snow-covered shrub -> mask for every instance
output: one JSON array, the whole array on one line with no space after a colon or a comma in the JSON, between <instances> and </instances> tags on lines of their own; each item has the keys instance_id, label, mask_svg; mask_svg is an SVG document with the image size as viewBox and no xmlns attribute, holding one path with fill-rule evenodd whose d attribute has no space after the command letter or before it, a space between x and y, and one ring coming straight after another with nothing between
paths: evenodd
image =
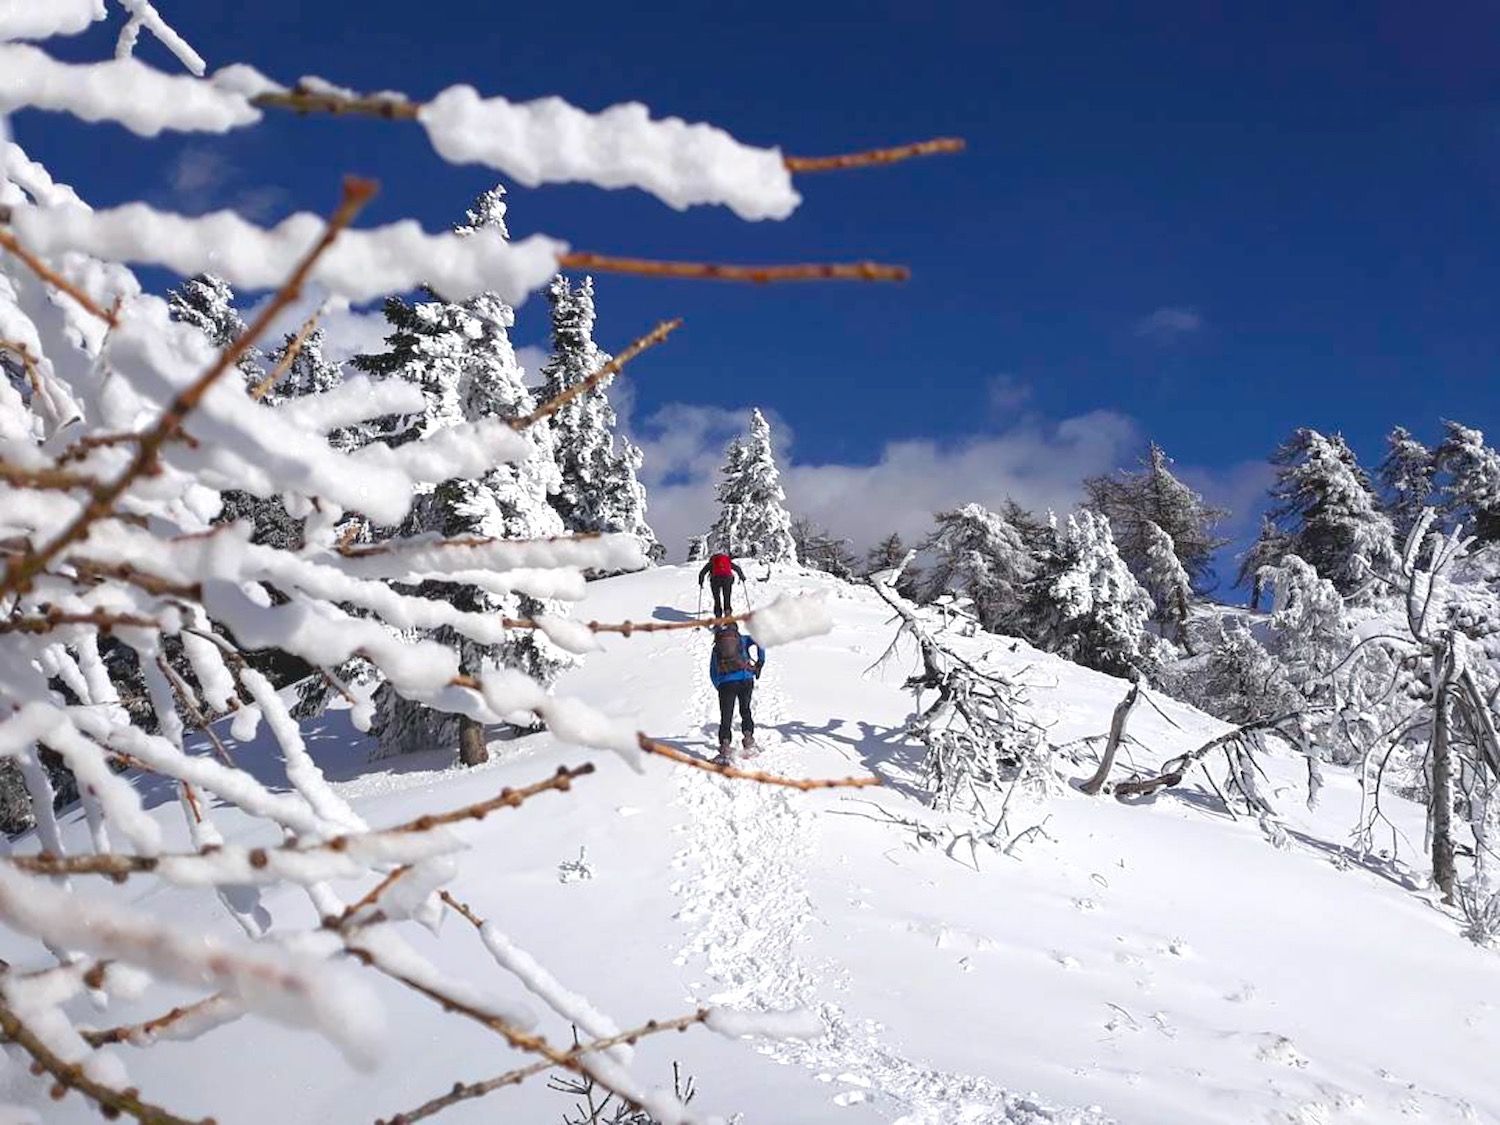
<instances>
[{"instance_id":1,"label":"snow-covered shrub","mask_svg":"<svg viewBox=\"0 0 1500 1125\"><path fill-rule=\"evenodd\" d=\"M989 812L990 796L1005 790L1045 787L1050 778L1049 750L1040 728L1027 714L1021 686L959 654L924 618L924 612L898 592L900 568L876 573L866 581L896 612L902 624L890 652L907 636L916 644L923 667L905 682L916 695L917 711L906 731L925 748L920 774L931 807L952 812L989 814L993 822L991 835L1004 828L1005 799L995 807L1001 810L998 820Z\"/></svg>"},{"instance_id":2,"label":"snow-covered shrub","mask_svg":"<svg viewBox=\"0 0 1500 1125\"><path fill-rule=\"evenodd\" d=\"M1018 627L1024 586L1034 576L1037 563L1019 529L1005 516L973 503L935 514L936 529L917 548L934 560L921 582L924 600L933 601L948 593L968 598L983 628L999 633Z\"/></svg>"},{"instance_id":3,"label":"snow-covered shrub","mask_svg":"<svg viewBox=\"0 0 1500 1125\"><path fill-rule=\"evenodd\" d=\"M150 1099L180 1092L135 1090L118 1044L196 1037L246 1016L319 1033L360 1067L378 1063L387 1030L366 974L379 973L549 1064L588 1073L620 1100L668 1123L685 1119L680 1099L644 1088L628 1071L626 1041L700 1023L729 1035L782 1034L791 1024L707 1009L624 1032L453 896L438 897L465 842L448 827L567 790L594 772L589 763L477 803L376 830L330 785L276 687L245 656L270 649L301 660L348 702L358 727L371 721L370 691L349 673L363 667L403 702L482 725L535 717L561 741L614 751L635 767L647 753L695 764L619 719L550 692L514 644L538 633L558 649L581 653L595 644L590 628L555 616L507 618L495 606L577 599L584 570L625 570L646 564L636 536L559 537L535 475L550 472L545 413L530 410L502 333L512 306L568 264L564 246L540 235L513 245L493 225L433 236L409 222L350 230L374 185L351 179L331 220L300 214L267 231L231 213L187 218L136 202L97 212L9 141L0 116L0 677L0 760L20 771L41 852L18 847L0 861L0 926L35 943L10 942L0 994L0 1033L65 1095L76 1091L111 1117L180 1120ZM523 106L457 86L421 106L391 93L362 98L313 79L290 90L242 66L203 79L205 65L145 0L121 0L131 15L117 60L69 64L20 39L79 33L107 10L98 0L25 0L0 6L0 114L36 106L123 125L141 135L247 128L273 109L346 110L413 119L445 159L488 164L531 185L567 181L647 190L675 207L718 202L749 218L785 217L799 202L778 150L752 148L711 127L650 118L638 104L591 115L553 98ZM413 348L436 347L411 366L419 379L354 377L267 405L253 401L247 360L305 284L354 301L431 286L431 300L402 305ZM434 927L445 908L464 916L514 983L589 1037L575 1053L530 1029L522 1008L445 977L402 934L412 921ZM152 912L97 889L101 875L215 895L246 936L232 941L206 931L201 911ZM257 542L252 522L223 519L225 493L280 499L301 528L295 540ZM267 728L283 776L269 784L224 756L210 725L230 716L237 739ZM103 1007L128 984L130 996L160 999L162 1016L143 1025L82 1029L74 1024L85 993ZM223 278L171 305L145 292L128 263ZM75 852L57 817L51 754L77 779L89 843ZM172 852L138 779L177 793L189 848ZM312 907L296 925L275 927L258 887L301 890ZM153 32L193 73L167 74L128 56L141 30ZM152 723L134 723L103 638L134 655L132 681ZM760 640L816 633L824 619L781 603ZM228 287L275 290L243 332L229 320ZM249 822L256 845L226 842L217 822L231 806ZM452 324L476 333L476 349L443 350ZM871 276L869 270L797 267L788 276ZM215 753L190 751L189 728L202 728ZM436 586L476 596L426 596Z\"/></svg>"},{"instance_id":4,"label":"snow-covered shrub","mask_svg":"<svg viewBox=\"0 0 1500 1125\"><path fill-rule=\"evenodd\" d=\"M1085 509L1069 517L1065 527L1057 533L1055 550L1044 560L1032 582L1028 610L1030 638L1040 647L1097 670L1123 676L1155 665L1154 640L1146 626L1153 609L1152 602L1125 564L1114 543L1108 518Z\"/></svg>"}]
</instances>

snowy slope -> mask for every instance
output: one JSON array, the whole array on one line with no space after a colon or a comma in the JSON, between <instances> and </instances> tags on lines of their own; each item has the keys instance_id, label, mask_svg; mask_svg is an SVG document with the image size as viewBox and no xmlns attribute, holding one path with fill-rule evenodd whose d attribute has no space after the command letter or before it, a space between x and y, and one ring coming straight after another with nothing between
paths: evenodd
<instances>
[{"instance_id":1,"label":"snowy slope","mask_svg":"<svg viewBox=\"0 0 1500 1125\"><path fill-rule=\"evenodd\" d=\"M652 1083L670 1082L673 1059L699 1080L695 1108L756 1123L822 1122L1259 1121L1500 1120L1500 961L1457 937L1457 927L1394 865L1366 865L1346 848L1360 796L1350 776L1331 770L1317 810L1305 809L1305 769L1291 757L1268 766L1289 840L1274 848L1254 821L1230 818L1210 789L1195 782L1133 807L1061 786L1049 802L1010 813L1013 826L1042 825L1005 855L991 848L942 850L919 840L909 821L933 822L914 789L917 752L900 734L912 700L900 687L909 658L867 674L894 632L874 594L812 574L751 587L758 603L782 586L826 589L837 626L830 635L773 651L757 697L766 750L755 766L798 775L881 774L885 789L807 794L729 781L658 762L636 776L609 755L553 746L546 735L494 745L497 762L475 771L437 769L448 755L366 764L367 747L338 712L315 724L311 748L361 814L378 826L461 804L587 759L601 767L566 796L548 796L473 826L454 891L625 1026L707 1004L818 1008L829 1031L819 1042L754 1044L694 1031L641 1042L634 1070ZM182 1113L233 1122L367 1121L413 1107L453 1085L501 1073L518 1060L491 1036L392 986L380 989L390 1015L390 1059L375 1077L356 1072L314 1037L244 1020L190 1042L121 1050L142 1092ZM700 633L610 639L560 686L697 753L708 754L714 713ZM1103 733L1125 685L999 638L970 641L1029 683L1032 702L1056 745ZM695 608L692 570L669 567L594 584L581 618L679 619ZM1130 720L1140 766L1196 746L1223 728L1212 719L1162 699L1172 723L1143 705ZM460 920L450 917L439 938L414 929L410 940L442 967L509 997L519 994ZM571 1102L538 1081L445 1111L440 1120L556 1122ZM234 927L210 899L138 881L112 891L228 935ZM42 1085L10 1063L0 1098L37 1103ZM1421 845L1421 810L1389 796L1386 809L1414 845ZM305 899L288 891L264 900L277 921L309 921ZM156 809L173 846L185 846L179 810L164 790ZM240 747L241 760L269 779L279 776L266 743ZM44 1111L49 1122L95 1119L75 1096ZM99 1027L158 1013L126 1005L90 1016ZM563 882L558 868L584 848L593 878ZM1084 751L1064 775L1086 778L1093 759ZM569 1031L554 1018L542 1027L559 1042Z\"/></svg>"}]
</instances>

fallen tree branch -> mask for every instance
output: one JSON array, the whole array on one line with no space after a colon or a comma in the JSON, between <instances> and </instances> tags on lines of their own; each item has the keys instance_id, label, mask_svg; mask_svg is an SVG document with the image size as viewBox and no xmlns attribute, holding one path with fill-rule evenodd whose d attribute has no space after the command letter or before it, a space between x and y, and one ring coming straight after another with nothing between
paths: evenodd
<instances>
[{"instance_id":1,"label":"fallen tree branch","mask_svg":"<svg viewBox=\"0 0 1500 1125\"><path fill-rule=\"evenodd\" d=\"M1164 763L1159 774L1148 778L1138 778L1116 784L1113 792L1117 798L1145 795L1180 784L1188 768L1216 749L1257 731L1278 729L1284 724L1300 717L1306 711L1296 711L1244 724L1214 738L1189 753L1175 757Z\"/></svg>"},{"instance_id":2,"label":"fallen tree branch","mask_svg":"<svg viewBox=\"0 0 1500 1125\"><path fill-rule=\"evenodd\" d=\"M1126 724L1141 695L1141 682L1137 679L1114 710L1107 742L1097 772L1080 788L1088 795L1097 795L1103 787L1114 762L1115 757L1124 735Z\"/></svg>"}]
</instances>

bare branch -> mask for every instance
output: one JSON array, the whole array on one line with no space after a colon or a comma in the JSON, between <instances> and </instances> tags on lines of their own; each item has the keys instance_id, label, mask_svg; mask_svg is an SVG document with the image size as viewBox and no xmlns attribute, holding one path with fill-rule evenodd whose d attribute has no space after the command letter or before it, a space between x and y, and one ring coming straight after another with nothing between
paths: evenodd
<instances>
[{"instance_id":1,"label":"bare branch","mask_svg":"<svg viewBox=\"0 0 1500 1125\"><path fill-rule=\"evenodd\" d=\"M99 610L82 613L70 613L52 608L43 614L14 617L0 621L0 634L17 633L40 635L52 632L63 626L78 625L94 626L106 634L115 628L126 627L156 630L161 626L155 619L131 614L120 614Z\"/></svg>"},{"instance_id":2,"label":"bare branch","mask_svg":"<svg viewBox=\"0 0 1500 1125\"><path fill-rule=\"evenodd\" d=\"M554 1068L557 1064L548 1059L503 1073L493 1078L469 1084L456 1084L448 1093L434 1098L416 1108L377 1122L377 1125L408 1125L432 1116L461 1102L478 1098L505 1087L518 1085L528 1078ZM564 1058L574 1062L585 1055L599 1052L622 1044L633 1045L641 1038L670 1031L682 1032L697 1024L705 1022L709 1014L708 1009L700 1009L694 1013L668 1020L652 1020L641 1026L615 1035L581 1044L563 1053Z\"/></svg>"},{"instance_id":3,"label":"bare branch","mask_svg":"<svg viewBox=\"0 0 1500 1125\"><path fill-rule=\"evenodd\" d=\"M795 174L802 174L838 170L865 168L890 164L924 156L957 153L967 147L963 138L943 137L924 141L848 154L820 157L786 156L784 162L788 170Z\"/></svg>"},{"instance_id":4,"label":"bare branch","mask_svg":"<svg viewBox=\"0 0 1500 1125\"><path fill-rule=\"evenodd\" d=\"M1097 795L1102 788L1113 765L1115 756L1124 735L1126 723L1141 695L1141 683L1138 679L1131 686L1126 695L1114 709L1107 743L1097 771L1082 787L1082 791L1089 795Z\"/></svg>"},{"instance_id":5,"label":"bare branch","mask_svg":"<svg viewBox=\"0 0 1500 1125\"><path fill-rule=\"evenodd\" d=\"M321 308L309 316L289 343L280 359L270 372L249 391L251 398L258 401L264 398L291 367L300 353L307 339L316 327L322 312Z\"/></svg>"},{"instance_id":6,"label":"bare branch","mask_svg":"<svg viewBox=\"0 0 1500 1125\"><path fill-rule=\"evenodd\" d=\"M644 752L671 760L680 764L729 778L808 791L822 789L875 787L883 784L880 778L873 776L836 779L799 779L757 771L746 770L697 758L665 743L640 734L637 742Z\"/></svg>"},{"instance_id":7,"label":"bare branch","mask_svg":"<svg viewBox=\"0 0 1500 1125\"><path fill-rule=\"evenodd\" d=\"M842 280L865 281L906 281L910 275L908 267L867 262L845 263L814 263L763 266L655 260L603 255L585 252L572 252L559 257L559 268L647 277L695 280L721 280L761 284L777 282Z\"/></svg>"}]
</instances>

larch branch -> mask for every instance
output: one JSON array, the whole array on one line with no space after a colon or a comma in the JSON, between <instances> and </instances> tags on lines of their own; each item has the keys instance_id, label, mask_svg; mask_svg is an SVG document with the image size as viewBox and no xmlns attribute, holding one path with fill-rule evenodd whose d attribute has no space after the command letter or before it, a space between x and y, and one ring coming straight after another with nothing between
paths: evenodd
<instances>
[{"instance_id":1,"label":"larch branch","mask_svg":"<svg viewBox=\"0 0 1500 1125\"><path fill-rule=\"evenodd\" d=\"M104 309L82 289L54 270L38 257L25 248L10 231L0 230L0 248L15 256L43 281L69 296L86 311L113 328L118 326L118 318L114 311Z\"/></svg>"},{"instance_id":2,"label":"larch branch","mask_svg":"<svg viewBox=\"0 0 1500 1125\"><path fill-rule=\"evenodd\" d=\"M570 401L590 391L620 372L623 367L642 352L662 342L683 323L680 318L661 323L651 332L633 342L619 354L585 379L564 390L555 397L539 406L532 413L511 422L515 430L523 430L554 414Z\"/></svg>"},{"instance_id":3,"label":"larch branch","mask_svg":"<svg viewBox=\"0 0 1500 1125\"><path fill-rule=\"evenodd\" d=\"M785 164L789 171L799 174L880 166L931 155L958 153L967 146L963 138L943 137L903 145L886 147L854 153L820 157L786 156Z\"/></svg>"},{"instance_id":4,"label":"larch branch","mask_svg":"<svg viewBox=\"0 0 1500 1125\"><path fill-rule=\"evenodd\" d=\"M408 1125L432 1116L461 1102L478 1098L505 1087L518 1085L528 1078L545 1072L558 1065L549 1060L542 1060L504 1073L493 1078L468 1084L456 1083L448 1093L434 1098L414 1109L377 1122L376 1125ZM563 1053L570 1061L620 1045L633 1045L642 1038L670 1031L685 1031L695 1025L705 1022L709 1014L707 1009L701 1009L694 1013L668 1020L652 1020L641 1026L615 1035L580 1044Z\"/></svg>"},{"instance_id":5,"label":"larch branch","mask_svg":"<svg viewBox=\"0 0 1500 1125\"><path fill-rule=\"evenodd\" d=\"M214 364L173 399L154 425L140 435L132 459L117 478L94 488L85 507L51 542L10 562L0 580L0 596L25 591L58 554L85 535L92 524L110 513L118 499L138 478L154 471L161 446L175 433L215 383L242 358L283 309L295 301L316 264L377 190L374 182L350 177L344 181L342 200L319 239L244 333L223 350Z\"/></svg>"},{"instance_id":6,"label":"larch branch","mask_svg":"<svg viewBox=\"0 0 1500 1125\"><path fill-rule=\"evenodd\" d=\"M81 1065L64 1061L24 1024L18 1015L5 1004L0 1003L0 1034L26 1052L43 1071L51 1075L55 1081L51 1091L53 1098L60 1100L70 1088L97 1104L106 1116L128 1115L147 1125L210 1125L208 1121L196 1123L143 1100L136 1089L117 1090L91 1079Z\"/></svg>"},{"instance_id":7,"label":"larch branch","mask_svg":"<svg viewBox=\"0 0 1500 1125\"><path fill-rule=\"evenodd\" d=\"M910 277L908 267L868 262L840 263L812 263L766 266L655 260L603 255L586 252L571 252L559 257L559 268L647 277L695 280L718 280L762 284L780 282L841 280L864 281L904 281Z\"/></svg>"},{"instance_id":8,"label":"larch branch","mask_svg":"<svg viewBox=\"0 0 1500 1125\"><path fill-rule=\"evenodd\" d=\"M882 785L882 780L875 776L834 779L801 779L767 773L762 771L744 770L731 766L701 759L641 733L638 737L638 745L646 753L665 758L689 767L731 778L807 791L823 789L876 787Z\"/></svg>"}]
</instances>

